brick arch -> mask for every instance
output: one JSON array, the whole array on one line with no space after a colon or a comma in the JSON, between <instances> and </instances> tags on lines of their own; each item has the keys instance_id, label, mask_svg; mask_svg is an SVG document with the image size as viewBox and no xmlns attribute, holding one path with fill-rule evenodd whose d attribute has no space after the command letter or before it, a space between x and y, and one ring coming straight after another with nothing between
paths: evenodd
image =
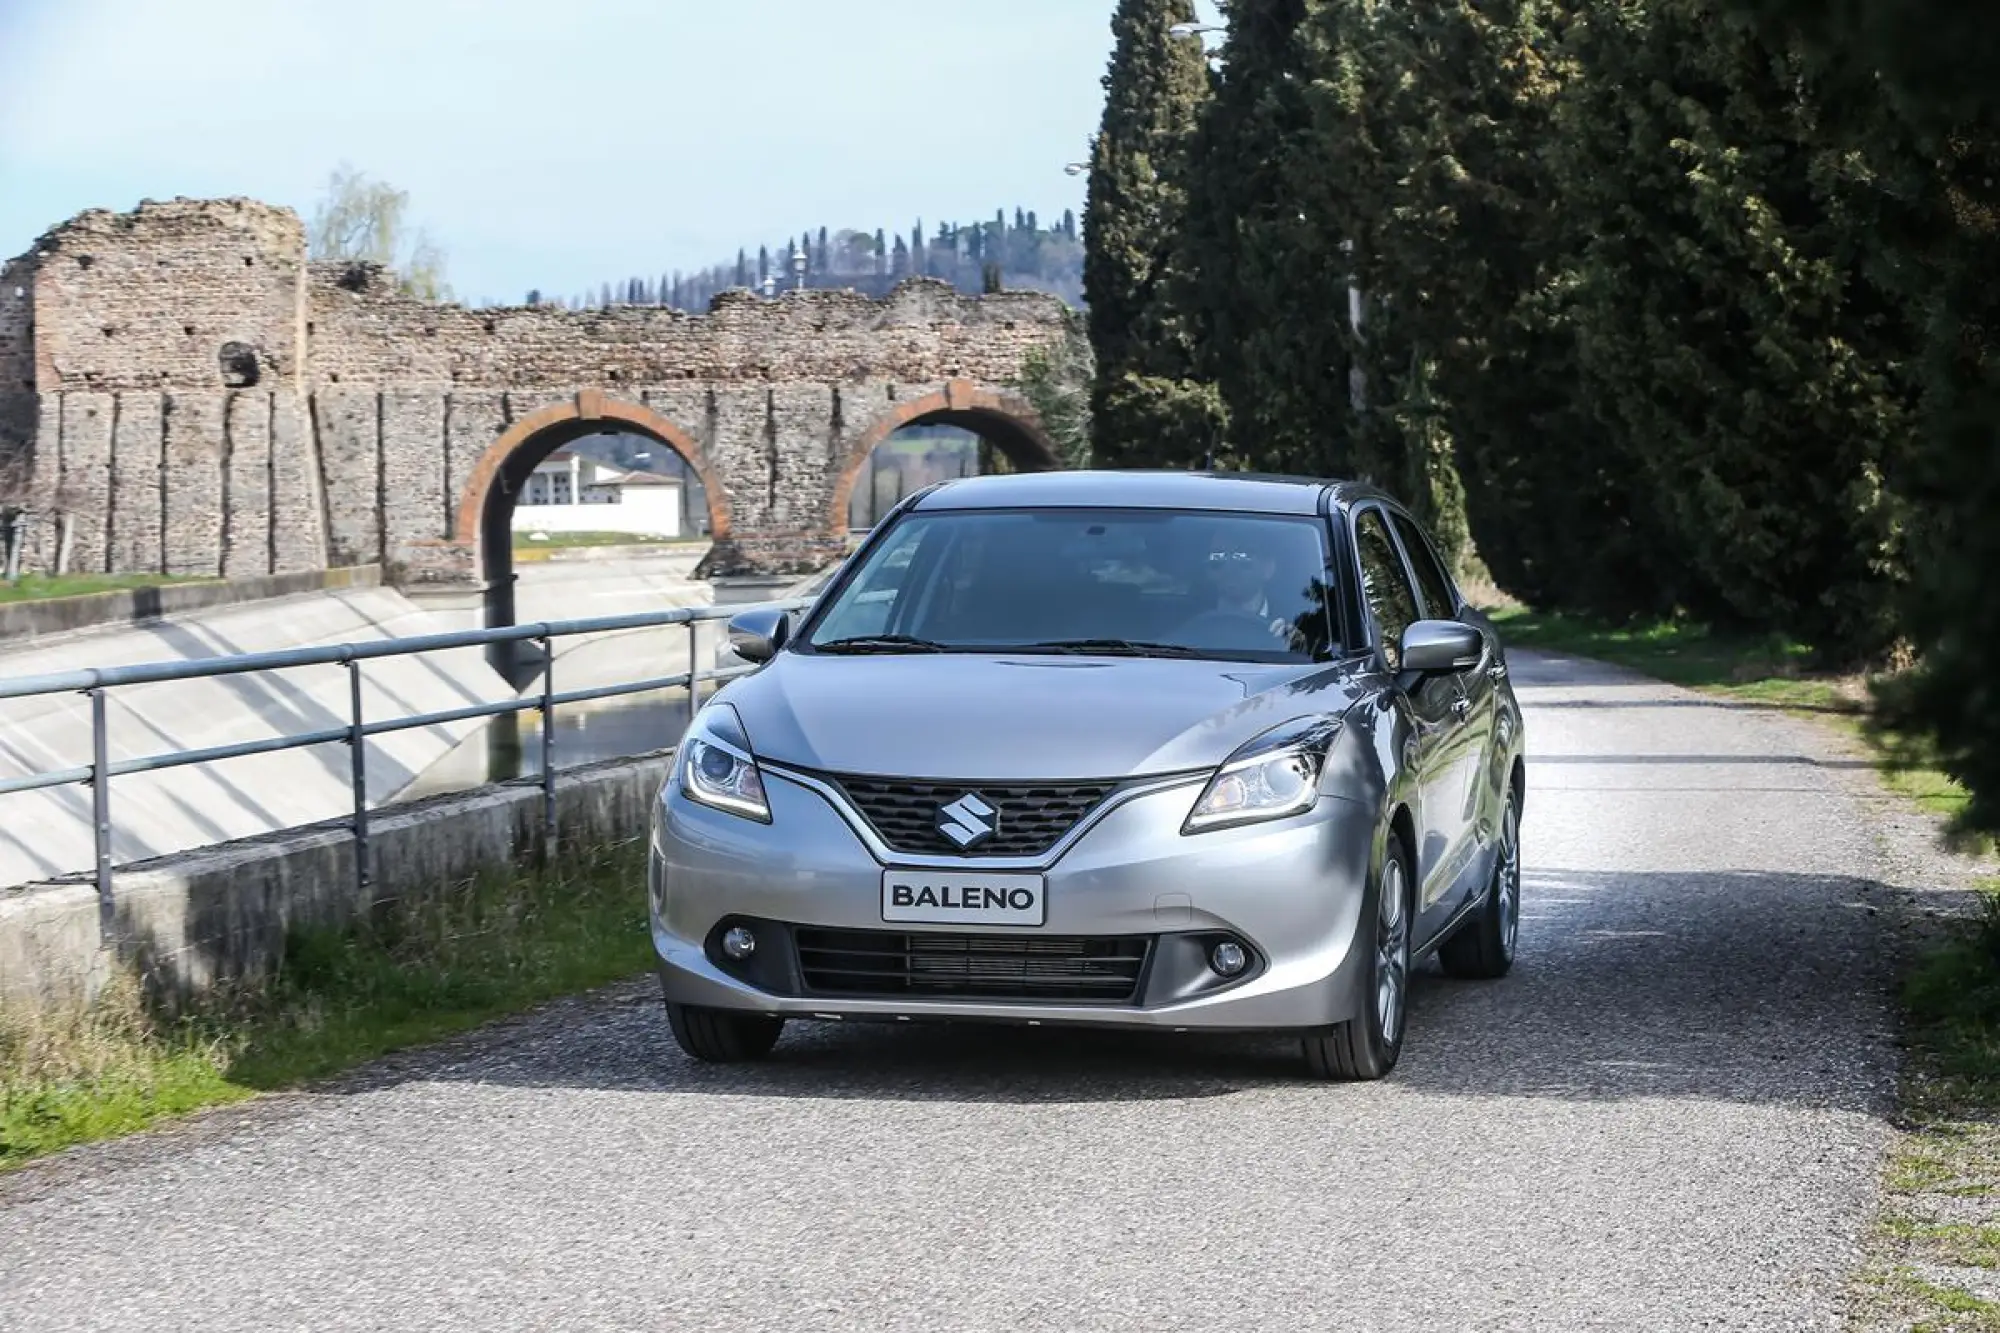
<instances>
[{"instance_id":1,"label":"brick arch","mask_svg":"<svg viewBox=\"0 0 2000 1333\"><path fill-rule=\"evenodd\" d=\"M830 532L846 533L852 492L873 451L897 430L916 424L949 424L981 434L1022 471L1058 471L1063 465L1034 408L1019 396L980 388L968 381L953 380L934 393L896 405L875 419L853 442L835 484L826 517Z\"/></svg>"},{"instance_id":2,"label":"brick arch","mask_svg":"<svg viewBox=\"0 0 2000 1333\"><path fill-rule=\"evenodd\" d=\"M710 515L711 539L719 540L729 535L729 500L701 445L671 421L643 405L609 398L597 390L584 390L571 401L556 403L527 415L506 429L483 453L466 480L455 512L454 541L478 549L494 488L510 460L532 448L538 453L530 467L563 445L598 431L605 423L618 423L674 449L689 465L702 483Z\"/></svg>"}]
</instances>

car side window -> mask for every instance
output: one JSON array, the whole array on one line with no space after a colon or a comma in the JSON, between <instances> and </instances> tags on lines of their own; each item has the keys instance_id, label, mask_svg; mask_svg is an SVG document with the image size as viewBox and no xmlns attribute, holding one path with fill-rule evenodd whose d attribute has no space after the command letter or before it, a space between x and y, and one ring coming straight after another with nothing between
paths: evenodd
<instances>
[{"instance_id":1,"label":"car side window","mask_svg":"<svg viewBox=\"0 0 2000 1333\"><path fill-rule=\"evenodd\" d=\"M1455 614L1455 602L1450 583L1423 534L1412 520L1397 513L1392 520L1416 576L1428 616L1437 619L1451 619Z\"/></svg>"},{"instance_id":2,"label":"car side window","mask_svg":"<svg viewBox=\"0 0 2000 1333\"><path fill-rule=\"evenodd\" d=\"M1382 636L1381 648L1391 671L1400 671L1400 644L1403 631L1419 617L1416 597L1380 512L1371 508L1358 516L1354 524L1364 592Z\"/></svg>"}]
</instances>

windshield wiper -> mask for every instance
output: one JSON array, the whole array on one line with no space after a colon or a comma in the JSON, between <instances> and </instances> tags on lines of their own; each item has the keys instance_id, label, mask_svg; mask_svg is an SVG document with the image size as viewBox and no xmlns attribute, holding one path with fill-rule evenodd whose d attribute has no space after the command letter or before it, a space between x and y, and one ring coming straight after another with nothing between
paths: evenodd
<instances>
[{"instance_id":1,"label":"windshield wiper","mask_svg":"<svg viewBox=\"0 0 2000 1333\"><path fill-rule=\"evenodd\" d=\"M928 640L904 635L873 635L850 637L813 645L815 652L838 654L940 653L950 651L945 645Z\"/></svg>"},{"instance_id":2,"label":"windshield wiper","mask_svg":"<svg viewBox=\"0 0 2000 1333\"><path fill-rule=\"evenodd\" d=\"M1194 658L1206 656L1202 651L1182 645L1109 638L1046 641L1022 646L1009 651L1038 651L1094 655L1174 658Z\"/></svg>"}]
</instances>

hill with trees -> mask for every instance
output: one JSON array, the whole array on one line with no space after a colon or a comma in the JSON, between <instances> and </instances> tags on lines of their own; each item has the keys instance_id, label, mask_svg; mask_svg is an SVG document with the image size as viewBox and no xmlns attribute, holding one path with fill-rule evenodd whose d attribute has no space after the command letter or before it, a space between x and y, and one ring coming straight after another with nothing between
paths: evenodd
<instances>
[{"instance_id":1,"label":"hill with trees","mask_svg":"<svg viewBox=\"0 0 2000 1333\"><path fill-rule=\"evenodd\" d=\"M1017 208L976 224L939 223L929 232L920 218L908 232L819 226L778 241L740 248L734 259L692 272L676 270L603 282L588 292L561 294L533 290L526 294L526 304L554 304L577 309L627 305L662 306L697 312L705 309L716 294L734 288L765 290L767 282L779 289L800 285L793 255L804 259L803 287L856 290L879 296L909 276L934 276L969 294L1000 288L1049 292L1076 306L1083 297L1083 250L1077 217L1070 211L1045 226L1035 211Z\"/></svg>"}]
</instances>

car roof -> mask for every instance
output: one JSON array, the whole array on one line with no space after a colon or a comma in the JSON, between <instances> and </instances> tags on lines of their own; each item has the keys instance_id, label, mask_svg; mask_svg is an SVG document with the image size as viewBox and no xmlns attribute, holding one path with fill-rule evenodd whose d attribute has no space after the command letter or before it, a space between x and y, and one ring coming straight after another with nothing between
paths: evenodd
<instances>
[{"instance_id":1,"label":"car roof","mask_svg":"<svg viewBox=\"0 0 2000 1333\"><path fill-rule=\"evenodd\" d=\"M1032 507L1102 507L1221 510L1291 515L1319 515L1329 494L1339 503L1365 497L1391 498L1366 484L1317 478L1263 474L1138 470L1068 470L1018 474L998 474L945 481L922 493L912 507L923 511Z\"/></svg>"}]
</instances>

